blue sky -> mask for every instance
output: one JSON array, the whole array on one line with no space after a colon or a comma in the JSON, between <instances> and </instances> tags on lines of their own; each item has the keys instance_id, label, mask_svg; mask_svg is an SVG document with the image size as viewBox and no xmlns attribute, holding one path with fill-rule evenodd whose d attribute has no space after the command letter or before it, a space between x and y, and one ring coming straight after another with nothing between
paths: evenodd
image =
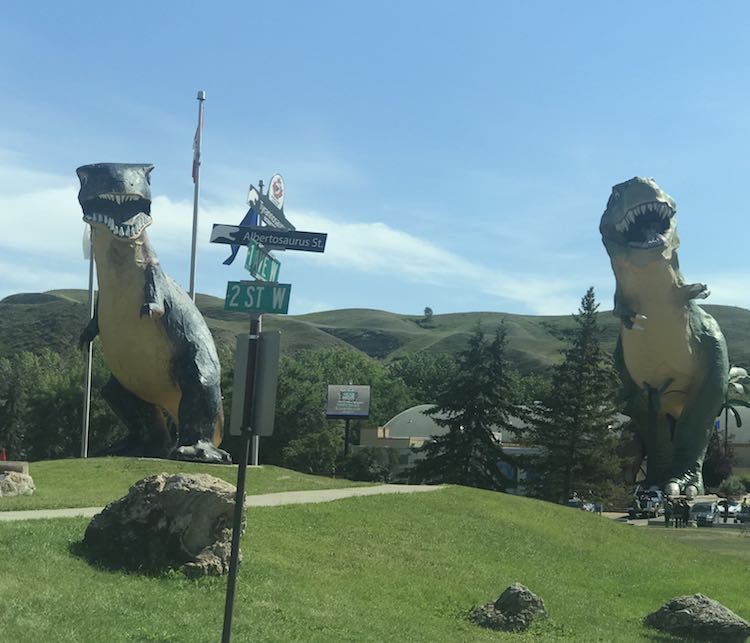
<instances>
[{"instance_id":1,"label":"blue sky","mask_svg":"<svg viewBox=\"0 0 750 643\"><path fill-rule=\"evenodd\" d=\"M197 291L223 296L227 281L246 278L239 258L231 268L221 265L228 247L208 243L210 223L237 223L244 216L247 187L279 171L286 178L286 214L298 229L329 233L326 254L283 252L280 281L292 284L290 313L354 307L417 314L430 305L436 314L469 310L561 315L574 311L587 287L593 285L604 309L611 307L614 281L597 227L612 185L637 175L653 176L677 201L681 267L688 280L706 282L713 293L708 302L750 307L746 245L750 226L745 210L749 120L750 6L745 3L648 2L220 2L10 2L4 2L0 33L0 78L4 90L0 137L0 294L86 286L87 266L81 255L82 224L75 167L89 162L153 162L154 222L149 232L165 270L187 287L193 188L190 171L198 89L206 90Z\"/></svg>"}]
</instances>

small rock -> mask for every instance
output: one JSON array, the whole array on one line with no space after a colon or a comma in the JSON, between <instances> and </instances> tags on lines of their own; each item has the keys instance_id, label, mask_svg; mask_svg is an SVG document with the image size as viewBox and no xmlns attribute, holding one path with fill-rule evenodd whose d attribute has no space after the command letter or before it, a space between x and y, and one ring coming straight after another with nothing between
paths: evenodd
<instances>
[{"instance_id":1,"label":"small rock","mask_svg":"<svg viewBox=\"0 0 750 643\"><path fill-rule=\"evenodd\" d=\"M701 594L694 594L671 599L655 612L648 615L644 620L645 625L674 635L688 637L692 639L723 643L742 643L750 636L750 624L720 603Z\"/></svg>"},{"instance_id":2,"label":"small rock","mask_svg":"<svg viewBox=\"0 0 750 643\"><path fill-rule=\"evenodd\" d=\"M523 631L528 629L537 617L547 617L543 599L537 596L526 587L519 583L514 583L507 588L496 601L473 609L469 614L469 620L475 624L487 628L506 631Z\"/></svg>"},{"instance_id":3,"label":"small rock","mask_svg":"<svg viewBox=\"0 0 750 643\"><path fill-rule=\"evenodd\" d=\"M164 473L143 478L131 488L126 496L110 504L92 519L86 530L82 545L85 555L92 560L110 567L151 572L181 568L187 576L194 578L207 575L221 575L228 572L231 549L231 538L236 491L234 486L222 480L206 474L169 474Z\"/></svg>"},{"instance_id":4,"label":"small rock","mask_svg":"<svg viewBox=\"0 0 750 643\"><path fill-rule=\"evenodd\" d=\"M4 473L0 474L0 497L6 497L22 495L32 495L36 489L32 478L30 475L14 471L9 471Z\"/></svg>"}]
</instances>

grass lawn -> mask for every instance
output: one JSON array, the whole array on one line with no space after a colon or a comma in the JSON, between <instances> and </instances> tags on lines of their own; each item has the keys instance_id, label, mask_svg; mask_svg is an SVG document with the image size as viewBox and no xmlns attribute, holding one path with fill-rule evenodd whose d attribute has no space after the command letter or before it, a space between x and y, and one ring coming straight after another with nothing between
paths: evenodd
<instances>
[{"instance_id":1,"label":"grass lawn","mask_svg":"<svg viewBox=\"0 0 750 643\"><path fill-rule=\"evenodd\" d=\"M669 541L678 542L695 547L702 551L709 551L742 559L742 564L750 564L750 527L746 526L744 528L734 529L708 528L685 528L681 529L669 528L650 528L649 531L655 535Z\"/></svg>"},{"instance_id":2,"label":"grass lawn","mask_svg":"<svg viewBox=\"0 0 750 643\"><path fill-rule=\"evenodd\" d=\"M393 641L452 642L542 640L627 642L672 640L642 627L641 619L671 597L702 591L747 619L750 615L750 568L738 558L704 551L664 536L659 530L628 526L584 512L507 495L456 487L425 494L361 497L324 504L250 509L243 544L245 560L238 579L233 640L286 642ZM82 538L87 519L64 519L1 524L0 613L4 639L21 643L43 641L153 641L206 642L220 640L226 579L189 581L179 574L151 577L102 571L71 555L69 546ZM544 598L550 618L526 634L504 634L479 629L464 620L469 608L494 599L514 580L525 584Z\"/></svg>"},{"instance_id":3,"label":"grass lawn","mask_svg":"<svg viewBox=\"0 0 750 643\"><path fill-rule=\"evenodd\" d=\"M44 461L31 463L29 472L34 480L36 490L33 496L0 498L0 511L77 507L103 506L124 495L135 482L146 476L163 472L208 473L236 485L237 467L233 465L210 465L167 460L106 457L96 458ZM334 488L348 486L365 486L369 483L309 475L273 466L265 465L259 468L247 468L246 494L251 495L276 492Z\"/></svg>"}]
</instances>

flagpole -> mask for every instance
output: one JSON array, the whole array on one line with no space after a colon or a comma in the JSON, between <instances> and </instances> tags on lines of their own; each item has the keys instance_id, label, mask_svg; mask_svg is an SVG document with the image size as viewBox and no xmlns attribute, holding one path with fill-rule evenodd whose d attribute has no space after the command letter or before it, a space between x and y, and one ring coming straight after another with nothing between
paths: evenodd
<instances>
[{"instance_id":1,"label":"flagpole","mask_svg":"<svg viewBox=\"0 0 750 643\"><path fill-rule=\"evenodd\" d=\"M93 341L89 341L87 347L85 369L85 388L82 429L81 458L87 458L88 454L89 429L90 421L90 407L91 397L92 373ZM89 262L88 299L89 311L89 321L94 317L95 310L95 306L93 282L94 274L93 241L93 231L90 227L89 232L88 254Z\"/></svg>"},{"instance_id":2,"label":"flagpole","mask_svg":"<svg viewBox=\"0 0 750 643\"><path fill-rule=\"evenodd\" d=\"M192 239L189 290L189 294L192 300L195 301L196 248L197 244L198 212L198 207L200 188L200 159L202 135L204 115L204 103L206 96L205 91L201 90L197 94L197 99L199 103L198 112L198 124L194 141L193 172L194 190L193 213Z\"/></svg>"}]
</instances>

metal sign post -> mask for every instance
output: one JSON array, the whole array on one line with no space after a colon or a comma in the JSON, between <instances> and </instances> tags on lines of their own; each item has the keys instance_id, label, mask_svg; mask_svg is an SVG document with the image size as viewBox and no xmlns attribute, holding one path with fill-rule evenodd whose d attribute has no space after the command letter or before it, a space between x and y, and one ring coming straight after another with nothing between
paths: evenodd
<instances>
[{"instance_id":1,"label":"metal sign post","mask_svg":"<svg viewBox=\"0 0 750 643\"><path fill-rule=\"evenodd\" d=\"M231 549L222 639L222 643L229 643L231 639L231 630L236 583L238 573L240 542L245 499L246 473L251 437L255 437L251 426L253 402L255 391L257 358L262 324L261 314L251 315L247 365L245 376L245 398L246 402L242 422L241 458L238 467L238 476L236 490Z\"/></svg>"},{"instance_id":2,"label":"metal sign post","mask_svg":"<svg viewBox=\"0 0 750 643\"><path fill-rule=\"evenodd\" d=\"M252 441L252 464L257 466L259 459L259 436L272 434L275 407L280 338L280 333L262 333L262 313L286 314L288 310L291 284L277 284L280 264L267 250L275 248L319 252L324 252L327 234L296 231L283 214L284 186L282 177L276 173L271 180L271 192L267 195L263 195L263 182L259 180L259 189L250 188L248 203L252 208L257 206L261 219L284 227L213 225L210 242L236 246L243 245L249 246L249 255L246 267L253 275L264 277L264 281L228 282L224 310L250 313L250 331L247 338L238 338L230 435L236 435L238 428L241 438L230 560L224 616L222 643L230 643L245 496L246 474ZM233 260L237 250L233 250L229 263Z\"/></svg>"}]
</instances>

